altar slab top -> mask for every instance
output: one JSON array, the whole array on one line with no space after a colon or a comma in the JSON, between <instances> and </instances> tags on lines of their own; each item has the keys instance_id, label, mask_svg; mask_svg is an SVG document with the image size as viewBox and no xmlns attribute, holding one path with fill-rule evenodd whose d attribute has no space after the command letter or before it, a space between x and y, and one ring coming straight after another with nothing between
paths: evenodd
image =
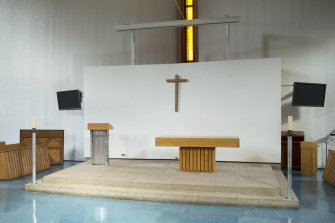
<instances>
[{"instance_id":1,"label":"altar slab top","mask_svg":"<svg viewBox=\"0 0 335 223\"><path fill-rule=\"evenodd\" d=\"M155 142L155 146L167 146L188 147L239 147L240 141L241 140L237 137L213 137L209 136L203 137L186 136L188 137L170 136L159 136L161 137L156 137Z\"/></svg>"}]
</instances>

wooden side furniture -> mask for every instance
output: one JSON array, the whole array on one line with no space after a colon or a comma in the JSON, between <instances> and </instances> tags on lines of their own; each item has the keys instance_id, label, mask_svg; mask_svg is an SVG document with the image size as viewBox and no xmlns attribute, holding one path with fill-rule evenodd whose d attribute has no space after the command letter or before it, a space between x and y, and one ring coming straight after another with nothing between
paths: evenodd
<instances>
[{"instance_id":1,"label":"wooden side furniture","mask_svg":"<svg viewBox=\"0 0 335 223\"><path fill-rule=\"evenodd\" d=\"M304 132L302 131L293 131L292 140L292 169L297 170L301 170L301 153L300 142L304 141ZM287 131L282 131L281 134L281 169L285 170L286 168L287 170Z\"/></svg>"},{"instance_id":2,"label":"wooden side furniture","mask_svg":"<svg viewBox=\"0 0 335 223\"><path fill-rule=\"evenodd\" d=\"M215 147L239 147L239 138L235 137L157 137L155 140L155 146L166 146L170 147L179 146L179 169L183 171L208 172L214 172L216 167Z\"/></svg>"},{"instance_id":3,"label":"wooden side furniture","mask_svg":"<svg viewBox=\"0 0 335 223\"><path fill-rule=\"evenodd\" d=\"M112 125L108 123L88 123L88 130L90 130L91 140L91 160L93 165L109 165L109 130L113 129Z\"/></svg>"},{"instance_id":4,"label":"wooden side furniture","mask_svg":"<svg viewBox=\"0 0 335 223\"><path fill-rule=\"evenodd\" d=\"M312 142L304 141L300 143L301 147L301 170L302 176L316 176L317 172L317 149L318 145L317 142Z\"/></svg>"},{"instance_id":5,"label":"wooden side furniture","mask_svg":"<svg viewBox=\"0 0 335 223\"><path fill-rule=\"evenodd\" d=\"M0 147L0 180L8 180L16 178L22 176L26 175L31 174L32 170L32 148L24 146L20 144L11 144L13 145L8 145ZM36 146L36 171L44 170L50 168L50 162L48 157L48 153L47 146Z\"/></svg>"},{"instance_id":6,"label":"wooden side furniture","mask_svg":"<svg viewBox=\"0 0 335 223\"><path fill-rule=\"evenodd\" d=\"M325 169L324 168L323 180L327 182L335 187L335 151L333 150L329 150L327 159Z\"/></svg>"},{"instance_id":7,"label":"wooden side furniture","mask_svg":"<svg viewBox=\"0 0 335 223\"><path fill-rule=\"evenodd\" d=\"M36 141L37 145L47 145L49 157L51 164L62 164L64 161L64 130L37 130L36 133ZM32 130L20 130L20 143L26 146L31 146L32 142Z\"/></svg>"}]
</instances>

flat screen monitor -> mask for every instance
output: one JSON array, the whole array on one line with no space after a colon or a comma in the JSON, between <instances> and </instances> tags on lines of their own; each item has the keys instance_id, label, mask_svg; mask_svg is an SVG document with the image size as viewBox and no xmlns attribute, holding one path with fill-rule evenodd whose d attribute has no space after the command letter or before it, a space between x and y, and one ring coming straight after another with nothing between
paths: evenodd
<instances>
[{"instance_id":1,"label":"flat screen monitor","mask_svg":"<svg viewBox=\"0 0 335 223\"><path fill-rule=\"evenodd\" d=\"M81 109L81 105L82 97L81 92L78 90L71 90L67 91L63 91L57 92L58 106L60 111L61 110L79 110Z\"/></svg>"},{"instance_id":2,"label":"flat screen monitor","mask_svg":"<svg viewBox=\"0 0 335 223\"><path fill-rule=\"evenodd\" d=\"M309 83L295 82L294 83L292 105L293 106L297 106L318 107L324 107L326 90L326 84Z\"/></svg>"}]
</instances>

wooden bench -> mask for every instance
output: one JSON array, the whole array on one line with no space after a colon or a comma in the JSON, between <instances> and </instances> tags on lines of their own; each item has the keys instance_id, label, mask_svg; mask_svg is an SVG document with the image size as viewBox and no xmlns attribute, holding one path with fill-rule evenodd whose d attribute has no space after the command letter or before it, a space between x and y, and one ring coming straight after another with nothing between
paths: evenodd
<instances>
[{"instance_id":1,"label":"wooden bench","mask_svg":"<svg viewBox=\"0 0 335 223\"><path fill-rule=\"evenodd\" d=\"M0 180L8 180L16 178L22 176L27 175L32 173L32 148L19 144L13 144L11 145L6 145L0 146ZM48 151L47 146L36 146L36 171L44 170L50 168L50 163L48 155Z\"/></svg>"},{"instance_id":2,"label":"wooden bench","mask_svg":"<svg viewBox=\"0 0 335 223\"><path fill-rule=\"evenodd\" d=\"M207 172L211 172L215 171L216 165L215 147L229 147L233 148L235 147L239 147L239 137L166 137L162 137L157 137L155 140L155 146L175 147L175 146L179 147L179 169L183 171Z\"/></svg>"}]
</instances>

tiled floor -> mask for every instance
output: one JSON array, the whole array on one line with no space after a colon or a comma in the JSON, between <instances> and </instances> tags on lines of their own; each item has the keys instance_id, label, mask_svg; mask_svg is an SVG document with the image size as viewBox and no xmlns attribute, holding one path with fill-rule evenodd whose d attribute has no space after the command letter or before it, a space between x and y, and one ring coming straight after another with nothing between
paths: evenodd
<instances>
[{"instance_id":1,"label":"tiled floor","mask_svg":"<svg viewBox=\"0 0 335 223\"><path fill-rule=\"evenodd\" d=\"M335 222L335 188L322 181L322 171L319 171L317 177L301 177L299 173L295 173L293 180L293 188L300 200L300 210L290 209L256 208L242 207L196 205L136 201L81 197L35 193L30 193L23 190L24 184L30 182L30 177L25 177L11 181L0 181L0 222L8 222L12 223L21 222L67 222L71 223L82 222L108 222L151 223L156 222L161 223L165 222L174 223L201 223L228 222L241 223L245 222L270 223L288 222L319 223ZM62 167L53 167L51 170L38 174L38 178L57 170ZM66 162L64 167L78 164L76 163Z\"/></svg>"}]
</instances>

